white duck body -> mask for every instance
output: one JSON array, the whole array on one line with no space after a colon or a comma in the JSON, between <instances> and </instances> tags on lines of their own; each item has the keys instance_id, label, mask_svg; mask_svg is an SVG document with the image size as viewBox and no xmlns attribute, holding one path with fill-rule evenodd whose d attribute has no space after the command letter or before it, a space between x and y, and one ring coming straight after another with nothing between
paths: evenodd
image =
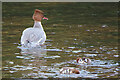
<instances>
[{"instance_id":1,"label":"white duck body","mask_svg":"<svg viewBox=\"0 0 120 80\"><path fill-rule=\"evenodd\" d=\"M42 45L43 45L46 40L46 35L42 26L41 22L35 21L33 28L28 28L23 31L21 38L21 44L25 47L36 47Z\"/></svg>"}]
</instances>

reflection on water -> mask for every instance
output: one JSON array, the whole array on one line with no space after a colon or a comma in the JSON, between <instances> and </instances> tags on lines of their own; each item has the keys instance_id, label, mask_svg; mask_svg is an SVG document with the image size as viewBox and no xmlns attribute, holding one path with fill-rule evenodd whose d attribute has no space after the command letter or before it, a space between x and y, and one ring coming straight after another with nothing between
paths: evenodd
<instances>
[{"instance_id":1,"label":"reflection on water","mask_svg":"<svg viewBox=\"0 0 120 80\"><path fill-rule=\"evenodd\" d=\"M2 57L3 61L3 69L2 67L3 78L62 78L66 77L79 78L77 77L86 78L118 78L118 72L120 67L118 66L119 60L118 62L119 57L118 52L118 42L117 11L117 3L3 3L3 40L3 53ZM19 45L20 41L20 37L22 32L24 29L33 25L33 20L32 22L31 16L36 8L45 10L46 14L46 17L50 18L49 19L48 21L42 21L44 28L45 31L47 35L47 40L45 45L38 48L26 48L22 47ZM59 71L62 67L72 67L80 71L80 74L60 74ZM91 64L80 64L76 62L76 59L80 57L86 57L91 59ZM29 6L33 6L32 10ZM25 6L22 9L21 6Z\"/></svg>"},{"instance_id":2,"label":"reflection on water","mask_svg":"<svg viewBox=\"0 0 120 80\"><path fill-rule=\"evenodd\" d=\"M29 48L19 47L17 47L21 49L21 54L23 55L27 55L25 54L30 55L30 54L36 57L44 57L42 56L46 55L47 50L46 49L46 45L44 45L39 47L33 48Z\"/></svg>"}]
</instances>

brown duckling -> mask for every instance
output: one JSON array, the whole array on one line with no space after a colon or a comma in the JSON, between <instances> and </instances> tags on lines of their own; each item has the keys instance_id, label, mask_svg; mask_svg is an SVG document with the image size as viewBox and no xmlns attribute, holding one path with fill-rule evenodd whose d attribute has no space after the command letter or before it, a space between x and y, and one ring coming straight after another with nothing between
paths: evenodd
<instances>
[{"instance_id":1,"label":"brown duckling","mask_svg":"<svg viewBox=\"0 0 120 80\"><path fill-rule=\"evenodd\" d=\"M76 62L77 60L77 63L83 64L87 63L87 64L91 63L91 60L88 58L82 57L84 58L77 58Z\"/></svg>"},{"instance_id":2,"label":"brown duckling","mask_svg":"<svg viewBox=\"0 0 120 80\"><path fill-rule=\"evenodd\" d=\"M69 67L62 67L64 68L60 69L60 73L63 74L72 74L72 73L76 74L80 74L79 70Z\"/></svg>"}]
</instances>

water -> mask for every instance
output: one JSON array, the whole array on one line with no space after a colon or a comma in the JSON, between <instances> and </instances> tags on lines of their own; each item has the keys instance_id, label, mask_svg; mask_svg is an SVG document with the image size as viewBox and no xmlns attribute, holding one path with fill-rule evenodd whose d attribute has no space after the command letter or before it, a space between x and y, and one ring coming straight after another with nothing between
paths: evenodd
<instances>
[{"instance_id":1,"label":"water","mask_svg":"<svg viewBox=\"0 0 120 80\"><path fill-rule=\"evenodd\" d=\"M119 60L118 49L118 28L117 23L118 25L117 19L118 21L117 14L118 14L117 7L118 3L81 3L75 2L77 3L3 3L3 30L2 32L3 36L2 40L3 44L2 59L2 77L5 78L64 78L68 77L77 78L118 78L119 65L118 58ZM44 27L44 29L47 35L47 40L45 44L46 45L39 48L36 48L28 49L20 47L20 39L22 32L25 28L32 27L33 25L32 15L34 11L35 8L41 9L46 12L45 16L49 18L49 20L43 20L42 23ZM81 74L60 74L59 71L62 67L73 67L79 70ZM81 65L76 63L76 59L79 57L86 57L90 58L92 62L89 64Z\"/></svg>"}]
</instances>

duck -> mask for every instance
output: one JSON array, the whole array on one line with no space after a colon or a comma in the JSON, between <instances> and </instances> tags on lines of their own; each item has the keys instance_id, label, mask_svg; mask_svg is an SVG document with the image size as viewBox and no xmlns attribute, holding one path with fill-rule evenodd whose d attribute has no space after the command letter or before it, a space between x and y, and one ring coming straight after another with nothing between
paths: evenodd
<instances>
[{"instance_id":1,"label":"duck","mask_svg":"<svg viewBox=\"0 0 120 80\"><path fill-rule=\"evenodd\" d=\"M82 64L90 64L91 62L92 61L88 58L85 57L81 58L77 58L76 62Z\"/></svg>"},{"instance_id":2,"label":"duck","mask_svg":"<svg viewBox=\"0 0 120 80\"><path fill-rule=\"evenodd\" d=\"M72 73L76 74L80 74L79 70L75 69L71 67L64 67L60 69L60 73L63 74L72 74Z\"/></svg>"},{"instance_id":3,"label":"duck","mask_svg":"<svg viewBox=\"0 0 120 80\"><path fill-rule=\"evenodd\" d=\"M39 46L44 45L44 44L46 40L46 34L41 23L42 20L44 19L48 20L48 18L44 17L44 12L42 10L36 9L35 9L34 13L32 19L33 17L34 23L33 27L28 28L26 29L22 32L21 41L21 45L25 47L35 47Z\"/></svg>"}]
</instances>

